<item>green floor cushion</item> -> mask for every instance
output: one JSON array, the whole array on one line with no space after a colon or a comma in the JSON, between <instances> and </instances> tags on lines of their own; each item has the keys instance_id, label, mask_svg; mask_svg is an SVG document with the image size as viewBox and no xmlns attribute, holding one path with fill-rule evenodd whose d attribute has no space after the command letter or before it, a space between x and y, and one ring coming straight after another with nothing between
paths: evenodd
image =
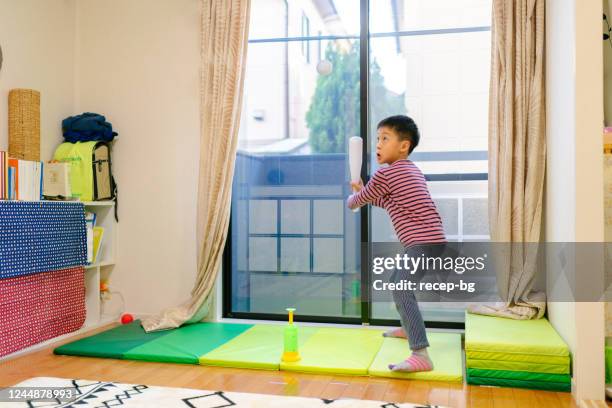
<instances>
[{"instance_id":1,"label":"green floor cushion","mask_svg":"<svg viewBox=\"0 0 612 408\"><path fill-rule=\"evenodd\" d=\"M468 384L479 385L496 386L518 388L522 388L542 390L558 391L571 392L571 384L568 382L558 382L536 381L514 380L510 379L478 377L471 376L468 372L467 379Z\"/></svg>"},{"instance_id":2,"label":"green floor cushion","mask_svg":"<svg viewBox=\"0 0 612 408\"><path fill-rule=\"evenodd\" d=\"M201 356L219 347L246 331L250 330L254 326L249 324L236 324L207 322L185 325L172 331L167 335L133 348L125 352L124 359L175 363L198 364Z\"/></svg>"},{"instance_id":3,"label":"green floor cushion","mask_svg":"<svg viewBox=\"0 0 612 408\"><path fill-rule=\"evenodd\" d=\"M530 381L543 381L548 382L569 383L572 377L568 374L560 374L540 373L517 371L491 370L467 368L467 373L474 377L476 377L506 379Z\"/></svg>"},{"instance_id":4,"label":"green floor cushion","mask_svg":"<svg viewBox=\"0 0 612 408\"><path fill-rule=\"evenodd\" d=\"M607 345L605 348L605 378L606 384L610 384L612 381L612 346Z\"/></svg>"},{"instance_id":5,"label":"green floor cushion","mask_svg":"<svg viewBox=\"0 0 612 408\"><path fill-rule=\"evenodd\" d=\"M227 367L278 370L280 365L283 349L284 325L257 325L219 347L199 357L199 363L203 365L222 366ZM320 328L298 325L298 343L301 350L307 340Z\"/></svg>"},{"instance_id":6,"label":"green floor cushion","mask_svg":"<svg viewBox=\"0 0 612 408\"><path fill-rule=\"evenodd\" d=\"M115 327L109 330L65 344L53 350L55 354L122 359L127 351L133 348L164 337L170 334L171 330L146 333L142 327L138 319L132 323Z\"/></svg>"},{"instance_id":7,"label":"green floor cushion","mask_svg":"<svg viewBox=\"0 0 612 408\"><path fill-rule=\"evenodd\" d=\"M531 354L509 353L500 352L475 351L466 350L466 358L470 359L485 360L495 360L519 362L537 363L561 365L570 365L570 356L564 356L539 355Z\"/></svg>"},{"instance_id":8,"label":"green floor cushion","mask_svg":"<svg viewBox=\"0 0 612 408\"><path fill-rule=\"evenodd\" d=\"M461 348L461 334L431 332L427 334L430 345L428 352L434 365L434 370L426 372L410 373L393 372L387 367L391 363L397 363L407 358L410 354L410 352L407 340L395 338L385 338L382 345L373 362L369 367L368 372L371 376L397 378L437 381L460 382L463 380L463 376Z\"/></svg>"},{"instance_id":9,"label":"green floor cushion","mask_svg":"<svg viewBox=\"0 0 612 408\"><path fill-rule=\"evenodd\" d=\"M540 373L561 374L570 374L570 365L556 365L539 363L519 362L495 360L486 360L466 359L466 368L473 368L493 370L514 371L536 372Z\"/></svg>"},{"instance_id":10,"label":"green floor cushion","mask_svg":"<svg viewBox=\"0 0 612 408\"><path fill-rule=\"evenodd\" d=\"M280 370L316 373L342 374L353 375L367 375L370 366L383 342L382 331L369 329L357 329L329 328L325 327L318 330L308 338L299 351L301 357L300 361L292 363L280 362Z\"/></svg>"},{"instance_id":11,"label":"green floor cushion","mask_svg":"<svg viewBox=\"0 0 612 408\"><path fill-rule=\"evenodd\" d=\"M472 314L466 312L465 321L465 351L479 351L559 356L569 356L569 348L552 326L545 318L533 320L518 320Z\"/></svg>"}]
</instances>

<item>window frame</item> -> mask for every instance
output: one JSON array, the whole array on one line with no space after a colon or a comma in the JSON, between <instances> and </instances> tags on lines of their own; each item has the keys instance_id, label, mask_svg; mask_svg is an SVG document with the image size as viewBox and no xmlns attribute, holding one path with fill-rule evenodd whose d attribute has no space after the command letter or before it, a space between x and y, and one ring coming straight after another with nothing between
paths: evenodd
<instances>
[{"instance_id":1,"label":"window frame","mask_svg":"<svg viewBox=\"0 0 612 408\"><path fill-rule=\"evenodd\" d=\"M303 11L302 14L302 37L309 38L310 36L310 21L308 17ZM301 47L302 49L302 55L306 58L306 63L310 63L310 41L302 41Z\"/></svg>"},{"instance_id":2,"label":"window frame","mask_svg":"<svg viewBox=\"0 0 612 408\"><path fill-rule=\"evenodd\" d=\"M322 61L324 58L323 52L322 41L320 38L322 37L322 31L320 30L319 29L317 35L319 38L317 45L318 62Z\"/></svg>"},{"instance_id":3,"label":"window frame","mask_svg":"<svg viewBox=\"0 0 612 408\"><path fill-rule=\"evenodd\" d=\"M370 66L370 38L397 37L427 35L454 34L458 33L492 31L490 26L481 26L454 28L370 33L370 16L369 12L370 0L360 0L360 35L324 35L310 36L310 22L306 14L302 11L302 37L248 39L248 44L298 41L302 41L302 55L306 57L306 62L310 64L310 41L319 41L319 61L321 57L321 40L353 39L360 41L360 132L366 146L370 143L369 82ZM222 260L222 317L232 319L244 319L282 321L286 320L286 316L282 314L232 311L232 241L231 237L232 219L231 215ZM295 320L305 322L352 324L390 326L399 324L399 320L372 318L372 303L361 301L361 316L357 318L350 317L297 315ZM488 180L488 173L444 173L440 174L425 174L426 181L479 181ZM370 208L366 206L360 210L360 220L361 242L370 242L371 229ZM368 268L369 251L361 251L361 288L369 288L371 284ZM460 152L442 152L446 154L455 155L457 160L470 160L487 157L488 151L462 151ZM426 327L446 329L464 329L464 322L425 321ZM371 177L372 163L368 149L363 150L362 180L366 181ZM414 156L426 161L435 159L435 154L428 152L421 153L415 152Z\"/></svg>"}]
</instances>

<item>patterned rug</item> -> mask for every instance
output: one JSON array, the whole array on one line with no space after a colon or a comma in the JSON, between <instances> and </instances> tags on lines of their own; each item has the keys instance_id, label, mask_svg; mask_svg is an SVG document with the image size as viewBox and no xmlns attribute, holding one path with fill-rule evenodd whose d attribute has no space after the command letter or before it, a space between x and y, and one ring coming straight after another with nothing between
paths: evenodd
<instances>
[{"instance_id":1,"label":"patterned rug","mask_svg":"<svg viewBox=\"0 0 612 408\"><path fill-rule=\"evenodd\" d=\"M82 380L76 380L47 377L35 377L20 383L13 387L0 390L0 407L59 408L71 408L94 407L98 408L121 407L131 408L138 407L161 407L220 408L224 407L293 408L309 407L353 408L433 408L432 406L367 400L342 399L330 400L313 398L291 397L247 393L188 389ZM30 399L34 394L62 397L58 399L36 400Z\"/></svg>"}]
</instances>

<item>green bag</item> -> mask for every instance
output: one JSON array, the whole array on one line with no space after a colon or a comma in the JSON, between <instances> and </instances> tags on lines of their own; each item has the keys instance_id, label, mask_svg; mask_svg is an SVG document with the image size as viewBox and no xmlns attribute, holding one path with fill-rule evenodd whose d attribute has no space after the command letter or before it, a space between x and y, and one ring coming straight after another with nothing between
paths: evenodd
<instances>
[{"instance_id":1,"label":"green bag","mask_svg":"<svg viewBox=\"0 0 612 408\"><path fill-rule=\"evenodd\" d=\"M85 201L111 200L115 198L116 187L112 176L110 154L110 147L106 142L91 141L89 142L65 143L60 144L56 150L53 159L62 162L70 163L70 180L72 197Z\"/></svg>"}]
</instances>

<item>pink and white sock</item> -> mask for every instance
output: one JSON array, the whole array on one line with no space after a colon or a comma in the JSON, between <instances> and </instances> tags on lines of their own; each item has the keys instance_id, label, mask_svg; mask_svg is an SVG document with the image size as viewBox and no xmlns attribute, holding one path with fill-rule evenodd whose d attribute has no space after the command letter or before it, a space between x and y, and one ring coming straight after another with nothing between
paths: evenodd
<instances>
[{"instance_id":1,"label":"pink and white sock","mask_svg":"<svg viewBox=\"0 0 612 408\"><path fill-rule=\"evenodd\" d=\"M409 358L403 361L396 364L389 364L389 369L393 371L404 372L414 372L429 371L433 370L433 363L430 358L425 348L420 350L415 350Z\"/></svg>"}]
</instances>

